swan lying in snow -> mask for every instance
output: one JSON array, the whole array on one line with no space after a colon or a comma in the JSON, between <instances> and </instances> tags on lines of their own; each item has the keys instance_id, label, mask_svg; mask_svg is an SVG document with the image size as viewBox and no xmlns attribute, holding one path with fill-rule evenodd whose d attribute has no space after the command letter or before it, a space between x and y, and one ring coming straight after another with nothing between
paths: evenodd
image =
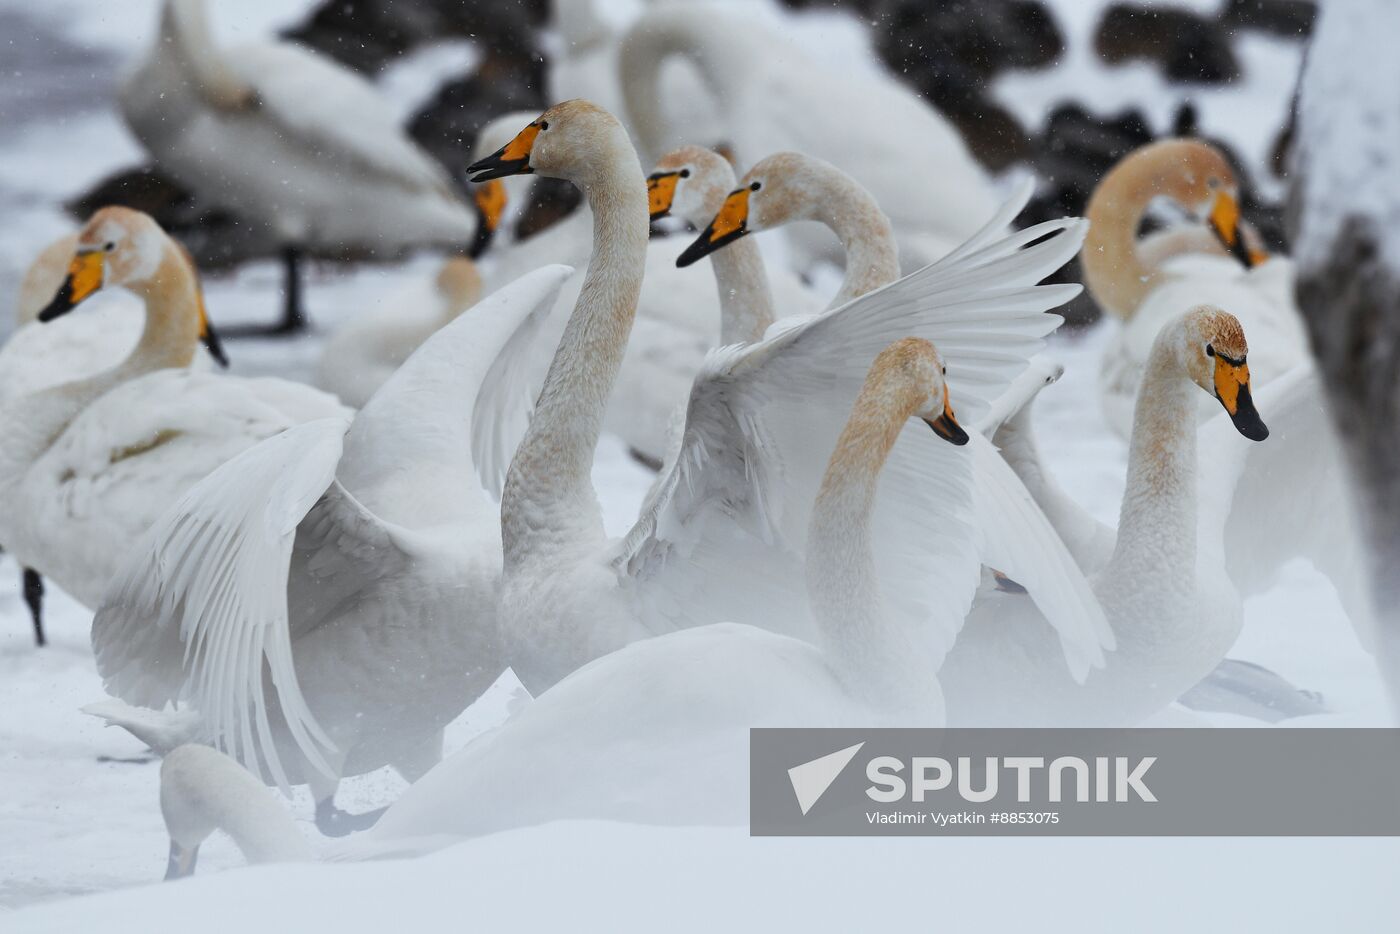
<instances>
[{"instance_id":1,"label":"swan lying in snow","mask_svg":"<svg viewBox=\"0 0 1400 934\"><path fill-rule=\"evenodd\" d=\"M1293 297L1293 265L1287 257L1270 257L1247 247L1238 209L1236 182L1228 162L1215 148L1197 140L1166 140L1135 150L1102 179L1091 198L1086 212L1092 226L1083 253L1085 279L1091 294L1102 308L1124 319L1121 329L1105 348L1099 380L1105 417L1113 431L1126 438L1132 426L1135 399L1157 333L1185 309L1203 303L1229 309L1247 329L1251 339L1252 376L1260 387L1310 359L1308 340ZM1198 217L1230 252L1191 253L1157 261L1137 243L1137 229L1152 200L1167 196ZM1204 398L1197 405L1200 421L1212 415L1215 408Z\"/></svg>"},{"instance_id":2,"label":"swan lying in snow","mask_svg":"<svg viewBox=\"0 0 1400 934\"><path fill-rule=\"evenodd\" d=\"M924 635L885 615L876 579L872 509L880 473L908 429L936 438L922 467L944 496L939 508L923 515L954 545L949 554L967 553L971 528L958 514L972 483L971 460L955 447L969 438L956 423L937 351L926 341L905 338L876 357L825 470L809 523L805 584L816 625L811 643L733 622L703 626L642 640L586 665L547 691L509 722L477 739L411 786L373 828L339 852L350 857L423 852L463 838L552 820L585 818L667 824L737 824L747 820L749 729L766 726L938 726L944 717L938 683L925 666ZM174 750L162 766L161 806L171 838L169 877L191 873L201 840L216 829L228 831L249 861L308 859L312 853L284 810L236 764L212 750L186 747ZM949 608L936 623L956 631L961 617Z\"/></svg>"},{"instance_id":3,"label":"swan lying in snow","mask_svg":"<svg viewBox=\"0 0 1400 934\"><path fill-rule=\"evenodd\" d=\"M22 563L51 578L86 606L96 606L137 538L190 486L239 452L294 425L346 411L332 397L303 385L273 378L248 379L190 369L207 323L196 277L188 258L148 215L123 208L105 208L95 213L79 234L66 277L39 318L43 323L65 315L102 287L125 286L145 302L145 324L132 351L110 368L12 395L0 404L0 497L9 506L0 512L0 542ZM35 335L49 324L39 323L22 330L16 338Z\"/></svg>"}]
</instances>

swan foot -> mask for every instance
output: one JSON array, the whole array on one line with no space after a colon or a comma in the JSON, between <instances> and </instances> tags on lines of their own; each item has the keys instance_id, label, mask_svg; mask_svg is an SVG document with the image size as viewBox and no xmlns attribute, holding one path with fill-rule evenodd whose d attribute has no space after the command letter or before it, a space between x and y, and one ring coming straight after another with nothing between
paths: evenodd
<instances>
[{"instance_id":1,"label":"swan foot","mask_svg":"<svg viewBox=\"0 0 1400 934\"><path fill-rule=\"evenodd\" d=\"M42 607L45 590L42 576L36 571L27 567L22 570L22 583L23 598L30 612L35 636L35 645L43 648L47 643L42 620Z\"/></svg>"},{"instance_id":2,"label":"swan foot","mask_svg":"<svg viewBox=\"0 0 1400 934\"><path fill-rule=\"evenodd\" d=\"M277 325L234 326L220 329L224 336L237 338L248 337L270 337L285 336L303 333L308 329L308 320L305 313L302 297L303 292L300 270L301 251L295 247L285 247L281 254L284 270L284 301L282 319Z\"/></svg>"},{"instance_id":3,"label":"swan foot","mask_svg":"<svg viewBox=\"0 0 1400 934\"><path fill-rule=\"evenodd\" d=\"M323 835L331 837L343 837L352 833L368 829L375 824L387 809L386 807L358 814L352 814L337 807L332 797L317 802L315 821L318 828Z\"/></svg>"}]
</instances>

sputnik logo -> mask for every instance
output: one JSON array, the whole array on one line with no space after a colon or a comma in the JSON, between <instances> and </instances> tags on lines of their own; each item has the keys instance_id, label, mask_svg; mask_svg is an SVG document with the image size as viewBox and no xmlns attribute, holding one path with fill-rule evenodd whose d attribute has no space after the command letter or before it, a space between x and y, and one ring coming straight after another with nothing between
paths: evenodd
<instances>
[{"instance_id":1,"label":"sputnik logo","mask_svg":"<svg viewBox=\"0 0 1400 934\"><path fill-rule=\"evenodd\" d=\"M787 772L802 813L804 817L830 787L865 743L861 742L791 768Z\"/></svg>"}]
</instances>

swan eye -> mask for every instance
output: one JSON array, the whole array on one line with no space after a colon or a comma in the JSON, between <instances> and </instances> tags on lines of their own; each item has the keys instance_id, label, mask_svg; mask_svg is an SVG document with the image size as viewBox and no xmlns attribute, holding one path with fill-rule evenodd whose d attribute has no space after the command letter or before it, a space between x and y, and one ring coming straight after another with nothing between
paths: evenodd
<instances>
[{"instance_id":1,"label":"swan eye","mask_svg":"<svg viewBox=\"0 0 1400 934\"><path fill-rule=\"evenodd\" d=\"M749 186L751 191L756 192L760 190L762 186L760 182L756 181Z\"/></svg>"},{"instance_id":2,"label":"swan eye","mask_svg":"<svg viewBox=\"0 0 1400 934\"><path fill-rule=\"evenodd\" d=\"M109 241L104 244L104 250L111 253L115 248L115 244L113 241Z\"/></svg>"},{"instance_id":3,"label":"swan eye","mask_svg":"<svg viewBox=\"0 0 1400 934\"><path fill-rule=\"evenodd\" d=\"M541 121L539 124L539 128L541 132L548 130L550 124L546 121Z\"/></svg>"},{"instance_id":4,"label":"swan eye","mask_svg":"<svg viewBox=\"0 0 1400 934\"><path fill-rule=\"evenodd\" d=\"M1215 352L1212 344L1208 343L1205 346L1205 352L1208 357L1215 357Z\"/></svg>"},{"instance_id":5,"label":"swan eye","mask_svg":"<svg viewBox=\"0 0 1400 934\"><path fill-rule=\"evenodd\" d=\"M1219 188L1221 183L1219 178L1213 177L1207 178L1207 184L1209 188L1214 189Z\"/></svg>"},{"instance_id":6,"label":"swan eye","mask_svg":"<svg viewBox=\"0 0 1400 934\"><path fill-rule=\"evenodd\" d=\"M942 375L946 376L947 374L947 369L945 364L941 369Z\"/></svg>"},{"instance_id":7,"label":"swan eye","mask_svg":"<svg viewBox=\"0 0 1400 934\"><path fill-rule=\"evenodd\" d=\"M687 168L683 168L679 173L679 178L689 178L691 174L690 170Z\"/></svg>"}]
</instances>

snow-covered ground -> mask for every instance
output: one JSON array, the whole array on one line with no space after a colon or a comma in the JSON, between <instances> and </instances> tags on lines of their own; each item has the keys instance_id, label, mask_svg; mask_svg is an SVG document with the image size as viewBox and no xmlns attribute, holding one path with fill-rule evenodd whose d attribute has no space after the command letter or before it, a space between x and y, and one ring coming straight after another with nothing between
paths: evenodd
<instances>
[{"instance_id":1,"label":"snow-covered ground","mask_svg":"<svg viewBox=\"0 0 1400 934\"><path fill-rule=\"evenodd\" d=\"M1400 844L1386 840L750 840L741 830L648 828L564 822L472 841L424 860L363 866L279 867L224 872L242 862L227 840L215 837L202 850L199 879L75 900L64 896L129 888L160 878L167 845L157 805L157 766L134 739L77 711L103 695L88 645L89 612L52 589L47 609L52 646L34 650L13 562L0 560L0 931L329 929L581 927L872 929L879 919L901 918L920 927L1064 923L1094 929L1114 920L1135 930L1230 929L1373 929L1392 924L1399 903L1391 879ZM68 41L92 49L89 78L104 94L66 93L64 111L35 116L44 97L6 96L0 150L0 294L9 295L36 248L71 227L57 203L141 155L105 99L117 64L145 41L155 17L153 0L110 2L0 0L0 15L27 24L12 41ZM1324 579L1298 564L1269 593L1251 601L1236 656L1265 664L1304 687L1320 691L1347 724L1383 722L1381 684ZM1095 397L1095 368L1111 324L1054 344L1068 372L1039 402L1038 423L1044 451L1070 493L1104 521L1115 522L1127 455L1102 424ZM349 271L328 267L314 270L307 297L318 332L297 342L238 341L229 348L236 373L306 377L326 329L388 295L408 276L424 274L433 260ZM1240 96L1240 143L1255 157L1287 98L1297 57L1262 41L1244 57L1264 70L1253 90ZM1132 70L1116 69L1108 89L1098 67L1072 56L1070 78L1007 78L998 91L1025 113L1044 108L1067 81L1098 86L1096 101L1108 110L1134 81L1139 103L1159 90ZM269 263L208 281L208 305L218 322L269 319L278 307L279 271ZM594 473L611 531L623 531L650 479L614 440L605 438ZM252 37L299 19L309 0L260 0L216 6L216 27L227 40ZM449 751L507 715L519 689L509 674L448 731ZM438 73L472 53L454 44L397 67L385 79L406 102L422 98L425 73ZM387 770L344 783L339 803L353 811L392 801L403 783ZM1072 42L1083 41L1088 3L1064 2ZM303 791L290 804L312 836L310 800ZM859 41L843 25L837 46ZM42 902L32 913L6 911Z\"/></svg>"}]
</instances>

